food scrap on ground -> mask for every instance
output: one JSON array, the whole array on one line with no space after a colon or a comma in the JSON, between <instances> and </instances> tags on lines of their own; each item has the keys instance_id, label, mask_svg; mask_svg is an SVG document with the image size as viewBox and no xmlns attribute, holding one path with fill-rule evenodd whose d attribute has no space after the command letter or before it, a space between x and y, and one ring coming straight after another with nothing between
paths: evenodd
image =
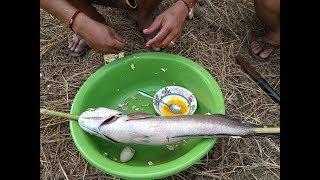
<instances>
[{"instance_id":1,"label":"food scrap on ground","mask_svg":"<svg viewBox=\"0 0 320 180\"><path fill-rule=\"evenodd\" d=\"M153 163L152 161L148 161L148 165L150 166L154 164Z\"/></svg>"},{"instance_id":2,"label":"food scrap on ground","mask_svg":"<svg viewBox=\"0 0 320 180\"><path fill-rule=\"evenodd\" d=\"M183 140L185 146L187 143L187 141L185 140Z\"/></svg>"},{"instance_id":3,"label":"food scrap on ground","mask_svg":"<svg viewBox=\"0 0 320 180\"><path fill-rule=\"evenodd\" d=\"M124 57L124 52L120 52L118 55L118 58L120 58Z\"/></svg>"},{"instance_id":4,"label":"food scrap on ground","mask_svg":"<svg viewBox=\"0 0 320 180\"><path fill-rule=\"evenodd\" d=\"M166 145L166 148L170 150L171 151L173 151L175 149L173 145Z\"/></svg>"},{"instance_id":5,"label":"food scrap on ground","mask_svg":"<svg viewBox=\"0 0 320 180\"><path fill-rule=\"evenodd\" d=\"M108 153L105 152L104 155L107 156L108 156Z\"/></svg>"},{"instance_id":6,"label":"food scrap on ground","mask_svg":"<svg viewBox=\"0 0 320 180\"><path fill-rule=\"evenodd\" d=\"M149 103L141 105L143 107L148 107L149 105Z\"/></svg>"},{"instance_id":7,"label":"food scrap on ground","mask_svg":"<svg viewBox=\"0 0 320 180\"><path fill-rule=\"evenodd\" d=\"M124 52L120 52L119 54L109 54L103 55L103 58L105 62L109 63L117 59L124 57Z\"/></svg>"},{"instance_id":8,"label":"food scrap on ground","mask_svg":"<svg viewBox=\"0 0 320 180\"><path fill-rule=\"evenodd\" d=\"M212 115L210 114L212 113L209 112L205 113L205 115Z\"/></svg>"},{"instance_id":9,"label":"food scrap on ground","mask_svg":"<svg viewBox=\"0 0 320 180\"><path fill-rule=\"evenodd\" d=\"M167 71L167 68L161 68L161 72L162 70L163 72Z\"/></svg>"},{"instance_id":10,"label":"food scrap on ground","mask_svg":"<svg viewBox=\"0 0 320 180\"><path fill-rule=\"evenodd\" d=\"M123 102L119 104L119 107L123 110L127 110L128 106L128 103Z\"/></svg>"},{"instance_id":11,"label":"food scrap on ground","mask_svg":"<svg viewBox=\"0 0 320 180\"><path fill-rule=\"evenodd\" d=\"M131 69L134 70L135 69L135 65L133 64L131 64Z\"/></svg>"}]
</instances>

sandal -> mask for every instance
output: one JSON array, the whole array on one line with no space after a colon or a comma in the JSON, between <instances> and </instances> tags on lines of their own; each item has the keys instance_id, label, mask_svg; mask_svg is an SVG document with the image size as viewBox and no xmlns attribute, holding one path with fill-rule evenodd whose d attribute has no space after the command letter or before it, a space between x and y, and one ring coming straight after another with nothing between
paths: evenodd
<instances>
[{"instance_id":1,"label":"sandal","mask_svg":"<svg viewBox=\"0 0 320 180\"><path fill-rule=\"evenodd\" d=\"M275 49L279 48L280 47L279 43L278 45L269 43L262 39L262 38L258 38L250 42L250 45L249 43L248 48L252 56L254 56L256 60L262 61L267 59L271 56ZM252 42L254 42L254 41L258 43L261 48L261 49L257 54L253 52L252 48L251 47ZM260 54L266 50L270 49L273 51L265 58L260 57Z\"/></svg>"},{"instance_id":2,"label":"sandal","mask_svg":"<svg viewBox=\"0 0 320 180\"><path fill-rule=\"evenodd\" d=\"M67 53L72 57L75 57L76 58L81 56L85 54L89 48L89 46L87 46L84 50L79 53L76 52L69 49L68 49Z\"/></svg>"},{"instance_id":3,"label":"sandal","mask_svg":"<svg viewBox=\"0 0 320 180\"><path fill-rule=\"evenodd\" d=\"M89 48L88 44L81 52L77 53L78 52L73 51L68 48L67 52L69 56L70 55L71 57L75 57L76 58L81 56L85 54ZM80 36L76 35L78 39L79 38L81 37ZM80 39L78 40L80 41Z\"/></svg>"}]
</instances>

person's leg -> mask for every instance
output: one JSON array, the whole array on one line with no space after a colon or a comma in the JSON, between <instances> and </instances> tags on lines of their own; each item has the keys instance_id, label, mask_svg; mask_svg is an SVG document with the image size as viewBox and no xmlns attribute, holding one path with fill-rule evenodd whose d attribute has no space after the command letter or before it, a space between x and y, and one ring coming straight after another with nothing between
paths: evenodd
<instances>
[{"instance_id":1,"label":"person's leg","mask_svg":"<svg viewBox=\"0 0 320 180\"><path fill-rule=\"evenodd\" d=\"M270 27L270 31L264 36L259 39L261 39L267 43L271 44L272 45L279 45L280 43L280 0L255 0L254 2L257 16L261 21ZM260 42L259 44L257 39L250 44L251 51L255 54L259 54L260 58L265 58L269 57L274 49L275 48L269 47L271 48L261 49L263 48Z\"/></svg>"},{"instance_id":2,"label":"person's leg","mask_svg":"<svg viewBox=\"0 0 320 180\"><path fill-rule=\"evenodd\" d=\"M142 31L146 28L148 28L153 22L152 14L155 10L162 0L138 0L138 4L137 21L138 25ZM150 35L146 35L141 32L147 41L151 39L155 36L155 33ZM159 48L152 48L156 51L158 51L161 49Z\"/></svg>"},{"instance_id":3,"label":"person's leg","mask_svg":"<svg viewBox=\"0 0 320 180\"><path fill-rule=\"evenodd\" d=\"M95 7L91 4L92 2L88 0L69 0L70 4L71 4L78 9L82 11L88 16L93 19L101 23L106 24L105 18L97 11ZM73 35L69 37L69 44L68 48L72 51L77 52L75 53L80 53L88 46L84 40L79 36L75 34L73 34Z\"/></svg>"}]
</instances>

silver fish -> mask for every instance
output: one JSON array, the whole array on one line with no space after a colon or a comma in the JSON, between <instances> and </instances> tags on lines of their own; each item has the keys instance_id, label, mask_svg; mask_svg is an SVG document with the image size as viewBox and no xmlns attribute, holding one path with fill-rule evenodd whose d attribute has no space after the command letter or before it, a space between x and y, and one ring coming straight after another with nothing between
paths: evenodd
<instances>
[{"instance_id":1,"label":"silver fish","mask_svg":"<svg viewBox=\"0 0 320 180\"><path fill-rule=\"evenodd\" d=\"M256 125L222 115L200 115L178 116L156 116L138 112L136 113L126 115L119 111L106 108L99 108L95 109L91 109L84 112L80 115L78 121L80 126L84 131L94 135L114 142L139 144L158 145L172 144L172 143L194 137L208 138L221 135L236 136L243 136L265 134L273 133L278 134L280 130L277 128L263 128Z\"/></svg>"}]
</instances>

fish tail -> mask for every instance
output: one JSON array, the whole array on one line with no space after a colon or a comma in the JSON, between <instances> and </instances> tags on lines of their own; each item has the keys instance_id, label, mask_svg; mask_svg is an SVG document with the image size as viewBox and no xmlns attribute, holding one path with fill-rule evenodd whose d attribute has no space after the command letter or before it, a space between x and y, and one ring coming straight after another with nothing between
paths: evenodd
<instances>
[{"instance_id":1,"label":"fish tail","mask_svg":"<svg viewBox=\"0 0 320 180\"><path fill-rule=\"evenodd\" d=\"M253 131L256 133L254 134L280 134L280 127L256 127L254 129L253 127Z\"/></svg>"},{"instance_id":2,"label":"fish tail","mask_svg":"<svg viewBox=\"0 0 320 180\"><path fill-rule=\"evenodd\" d=\"M268 127L256 124L250 122L244 121L238 118L224 115L217 115L224 118L228 120L231 120L237 123L237 126L242 127L242 129L248 130L245 136L253 136L251 135L258 136L273 136L279 136L280 134L280 127Z\"/></svg>"},{"instance_id":3,"label":"fish tail","mask_svg":"<svg viewBox=\"0 0 320 180\"><path fill-rule=\"evenodd\" d=\"M231 136L237 138L242 138L259 137L265 137L275 139L279 139L280 137L280 128L278 127L264 127L258 126L260 127L251 127L250 130L244 133L241 133L241 135L236 133L232 135L230 134L221 134L218 136Z\"/></svg>"},{"instance_id":4,"label":"fish tail","mask_svg":"<svg viewBox=\"0 0 320 180\"><path fill-rule=\"evenodd\" d=\"M254 136L266 137L275 138L279 138L280 136L280 127L257 127L253 128L253 130L254 135L253 133Z\"/></svg>"}]
</instances>

